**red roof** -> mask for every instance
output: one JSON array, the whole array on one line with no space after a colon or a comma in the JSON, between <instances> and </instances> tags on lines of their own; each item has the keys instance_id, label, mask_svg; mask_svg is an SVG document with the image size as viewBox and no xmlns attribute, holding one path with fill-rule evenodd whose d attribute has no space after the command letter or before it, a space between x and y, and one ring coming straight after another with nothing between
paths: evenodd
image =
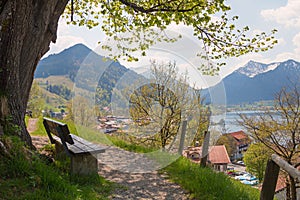
<instances>
[{"instance_id":1,"label":"red roof","mask_svg":"<svg viewBox=\"0 0 300 200\"><path fill-rule=\"evenodd\" d=\"M229 133L231 136L238 140L247 139L248 137L248 136L245 132L241 131L239 131L235 132Z\"/></svg>"},{"instance_id":2,"label":"red roof","mask_svg":"<svg viewBox=\"0 0 300 200\"><path fill-rule=\"evenodd\" d=\"M230 160L226 149L224 145L220 145L218 146L213 146L209 148L209 153L208 160L213 164L226 164L230 163ZM202 153L202 147L194 147L190 148L183 153L184 156L190 158L191 155L197 153L201 155ZM198 162L201 160L197 159L193 159L194 162Z\"/></svg>"},{"instance_id":3,"label":"red roof","mask_svg":"<svg viewBox=\"0 0 300 200\"><path fill-rule=\"evenodd\" d=\"M280 191L286 187L285 177L284 177L281 175L279 175L278 178L275 191L276 192Z\"/></svg>"},{"instance_id":4,"label":"red roof","mask_svg":"<svg viewBox=\"0 0 300 200\"><path fill-rule=\"evenodd\" d=\"M213 164L226 164L230 163L230 160L226 149L224 145L220 145L218 146L212 146L210 149L209 156L208 160Z\"/></svg>"}]
</instances>

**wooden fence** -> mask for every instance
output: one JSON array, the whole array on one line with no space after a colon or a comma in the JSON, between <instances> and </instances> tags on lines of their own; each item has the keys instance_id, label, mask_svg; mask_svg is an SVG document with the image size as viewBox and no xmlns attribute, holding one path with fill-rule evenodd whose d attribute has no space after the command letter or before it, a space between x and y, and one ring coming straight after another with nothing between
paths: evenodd
<instances>
[{"instance_id":1,"label":"wooden fence","mask_svg":"<svg viewBox=\"0 0 300 200\"><path fill-rule=\"evenodd\" d=\"M267 164L263 183L261 192L260 197L261 200L273 200L275 192L278 177L280 169L281 168L294 178L300 180L300 171L288 163L276 154L273 154Z\"/></svg>"}]
</instances>

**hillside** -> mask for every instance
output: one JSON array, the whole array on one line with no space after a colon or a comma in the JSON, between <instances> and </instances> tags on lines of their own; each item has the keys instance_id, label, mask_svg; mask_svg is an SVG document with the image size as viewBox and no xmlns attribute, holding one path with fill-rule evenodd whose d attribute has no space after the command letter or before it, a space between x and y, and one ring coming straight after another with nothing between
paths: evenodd
<instances>
[{"instance_id":1,"label":"hillside","mask_svg":"<svg viewBox=\"0 0 300 200\"><path fill-rule=\"evenodd\" d=\"M96 92L96 103L106 106L111 100L112 90L116 88L116 84L122 85L121 88L125 88L127 84L131 83L143 77L128 69L117 62L97 54L87 47L82 44L77 44L57 54L51 55L41 61L37 67L35 74L35 78L46 90L59 95L68 100L70 99L74 88L81 94L85 94L89 92ZM128 80L121 82L119 81L124 75L129 76Z\"/></svg>"},{"instance_id":2,"label":"hillside","mask_svg":"<svg viewBox=\"0 0 300 200\"><path fill-rule=\"evenodd\" d=\"M38 65L34 75L35 78L45 78L50 76L67 75L70 79L74 80L75 75L78 70L80 65L86 57L91 51L89 48L82 44L76 44L76 45L65 50L57 54L54 54L50 55L46 58L41 60Z\"/></svg>"}]
</instances>

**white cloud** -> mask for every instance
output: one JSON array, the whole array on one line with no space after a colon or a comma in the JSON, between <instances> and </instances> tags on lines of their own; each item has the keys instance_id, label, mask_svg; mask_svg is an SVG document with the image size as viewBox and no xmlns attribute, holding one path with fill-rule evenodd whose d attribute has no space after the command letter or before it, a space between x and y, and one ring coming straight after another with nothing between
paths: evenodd
<instances>
[{"instance_id":1,"label":"white cloud","mask_svg":"<svg viewBox=\"0 0 300 200\"><path fill-rule=\"evenodd\" d=\"M300 61L300 56L292 52L283 52L285 53L278 54L275 59L276 62L282 62L287 60L288 59L293 59L298 61L299 59Z\"/></svg>"},{"instance_id":2,"label":"white cloud","mask_svg":"<svg viewBox=\"0 0 300 200\"><path fill-rule=\"evenodd\" d=\"M293 45L290 45L290 51L287 51L280 53L275 57L274 62L280 62L285 61L289 59L293 59L299 61L300 59L300 33L299 33L295 35L292 40ZM280 41L279 39L279 45L281 42ZM294 46L293 50L292 47L292 46ZM285 45L285 40L284 43Z\"/></svg>"},{"instance_id":3,"label":"white cloud","mask_svg":"<svg viewBox=\"0 0 300 200\"><path fill-rule=\"evenodd\" d=\"M300 47L300 33L296 34L293 38L293 40L292 40L294 45Z\"/></svg>"},{"instance_id":4,"label":"white cloud","mask_svg":"<svg viewBox=\"0 0 300 200\"><path fill-rule=\"evenodd\" d=\"M299 33L294 36L292 41L293 43L296 47L294 51L295 51L295 54L300 55L300 33Z\"/></svg>"},{"instance_id":5,"label":"white cloud","mask_svg":"<svg viewBox=\"0 0 300 200\"><path fill-rule=\"evenodd\" d=\"M300 27L300 17L299 13L300 9L300 1L298 0L288 0L287 4L285 6L275 9L262 10L261 13L261 14L266 20L271 21L275 21L278 23L288 27Z\"/></svg>"},{"instance_id":6,"label":"white cloud","mask_svg":"<svg viewBox=\"0 0 300 200\"><path fill-rule=\"evenodd\" d=\"M62 36L58 37L56 43L51 43L50 48L49 54L50 53L57 53L64 49L68 48L76 44L81 43L85 43L84 39L80 37L70 36L72 35L65 35L67 36Z\"/></svg>"},{"instance_id":7,"label":"white cloud","mask_svg":"<svg viewBox=\"0 0 300 200\"><path fill-rule=\"evenodd\" d=\"M71 32L72 27L69 26L71 25L67 25L65 19L60 18L58 25L58 30L56 43L51 43L50 45L50 49L46 54L44 57L48 56L49 54L58 53L65 49L70 47L76 44L81 43L86 43L86 41L81 37L79 37L72 35L72 30Z\"/></svg>"},{"instance_id":8,"label":"white cloud","mask_svg":"<svg viewBox=\"0 0 300 200\"><path fill-rule=\"evenodd\" d=\"M282 45L282 46L287 44L286 40L283 38L277 38L278 43L277 44L275 47L276 47L280 45Z\"/></svg>"},{"instance_id":9,"label":"white cloud","mask_svg":"<svg viewBox=\"0 0 300 200\"><path fill-rule=\"evenodd\" d=\"M58 35L70 34L71 30L70 32L70 25L68 25L66 19L62 18L61 17L58 23Z\"/></svg>"}]
</instances>

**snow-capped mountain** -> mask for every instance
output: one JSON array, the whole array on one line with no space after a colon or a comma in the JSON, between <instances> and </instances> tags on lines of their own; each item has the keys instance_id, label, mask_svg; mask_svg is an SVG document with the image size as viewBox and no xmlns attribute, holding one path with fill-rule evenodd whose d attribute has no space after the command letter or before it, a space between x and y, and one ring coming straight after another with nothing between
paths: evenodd
<instances>
[{"instance_id":1,"label":"snow-capped mountain","mask_svg":"<svg viewBox=\"0 0 300 200\"><path fill-rule=\"evenodd\" d=\"M272 70L276 69L280 64L280 62L273 63L269 64L265 64L253 61L249 61L246 65L238 69L237 72L245 75L251 78L252 78L259 74L265 73Z\"/></svg>"},{"instance_id":2,"label":"snow-capped mountain","mask_svg":"<svg viewBox=\"0 0 300 200\"><path fill-rule=\"evenodd\" d=\"M285 70L289 70L296 71L300 70L300 67L299 62L297 62L293 60L289 60L283 63L283 65Z\"/></svg>"},{"instance_id":3,"label":"snow-capped mountain","mask_svg":"<svg viewBox=\"0 0 300 200\"><path fill-rule=\"evenodd\" d=\"M215 92L221 88L224 84L224 88L226 96L226 100L227 104L232 104L251 103L256 101L267 100L273 100L276 93L280 91L284 86L291 86L291 84L299 83L300 77L300 63L296 61L292 60L287 60L287 61L275 63L267 64L259 63L251 61L244 66L235 71L223 79L221 83L209 88L208 90L204 92L207 99L209 99L208 91L211 92Z\"/></svg>"}]
</instances>

